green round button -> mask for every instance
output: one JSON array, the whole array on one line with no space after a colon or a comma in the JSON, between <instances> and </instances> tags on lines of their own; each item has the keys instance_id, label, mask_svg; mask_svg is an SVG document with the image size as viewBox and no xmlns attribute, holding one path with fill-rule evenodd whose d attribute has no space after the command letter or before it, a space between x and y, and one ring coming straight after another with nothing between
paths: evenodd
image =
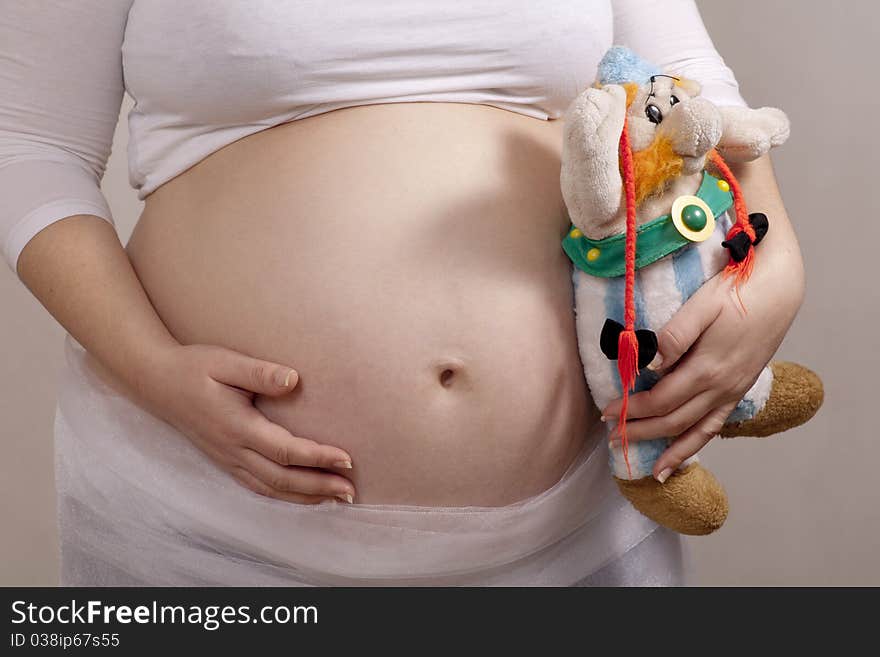
<instances>
[{"instance_id":1,"label":"green round button","mask_svg":"<svg viewBox=\"0 0 880 657\"><path fill-rule=\"evenodd\" d=\"M682 210L682 219L684 224L690 229L694 231L700 231L706 227L708 219L703 209L696 205L693 204L685 206Z\"/></svg>"}]
</instances>

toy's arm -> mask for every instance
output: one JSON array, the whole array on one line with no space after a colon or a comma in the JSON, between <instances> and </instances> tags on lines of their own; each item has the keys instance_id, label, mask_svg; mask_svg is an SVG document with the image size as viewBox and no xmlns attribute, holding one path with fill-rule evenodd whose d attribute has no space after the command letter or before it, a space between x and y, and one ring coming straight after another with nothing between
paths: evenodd
<instances>
[{"instance_id":1,"label":"toy's arm","mask_svg":"<svg viewBox=\"0 0 880 657\"><path fill-rule=\"evenodd\" d=\"M612 226L620 208L622 197L622 183L620 174L618 149L626 112L626 92L620 85L608 85L602 88L587 88L570 105L564 117L564 136L562 153L561 184L562 194L572 222L588 236L599 239L613 233Z\"/></svg>"},{"instance_id":2,"label":"toy's arm","mask_svg":"<svg viewBox=\"0 0 880 657\"><path fill-rule=\"evenodd\" d=\"M779 146L789 138L790 126L786 115L779 109L767 107L756 109L731 106L718 108L722 118L722 133L717 148L724 158L731 162L748 162L767 154L772 147Z\"/></svg>"}]
</instances>

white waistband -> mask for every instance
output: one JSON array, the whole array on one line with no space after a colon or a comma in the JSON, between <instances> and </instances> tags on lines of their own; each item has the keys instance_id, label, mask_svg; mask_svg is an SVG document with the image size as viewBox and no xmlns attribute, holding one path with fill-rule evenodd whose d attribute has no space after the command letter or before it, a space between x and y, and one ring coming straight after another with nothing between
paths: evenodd
<instances>
[{"instance_id":1,"label":"white waistband","mask_svg":"<svg viewBox=\"0 0 880 657\"><path fill-rule=\"evenodd\" d=\"M174 428L139 407L94 368L91 358L69 334L65 340L66 365L60 382L56 420L56 466L63 555L65 543L130 574L136 580L161 585L192 584L254 585L412 584L570 584L592 574L642 541L657 526L633 510L617 492L609 473L604 441L593 439L559 482L539 495L505 507L422 507L391 505L297 505L259 496L243 488L217 467Z\"/></svg>"}]
</instances>

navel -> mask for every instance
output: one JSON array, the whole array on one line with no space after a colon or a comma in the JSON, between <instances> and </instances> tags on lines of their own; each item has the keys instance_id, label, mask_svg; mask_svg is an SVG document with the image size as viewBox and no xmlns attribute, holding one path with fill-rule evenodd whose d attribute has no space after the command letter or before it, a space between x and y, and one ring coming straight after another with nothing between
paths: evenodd
<instances>
[{"instance_id":1,"label":"navel","mask_svg":"<svg viewBox=\"0 0 880 657\"><path fill-rule=\"evenodd\" d=\"M448 389L461 386L465 382L466 378L465 364L460 359L452 357L436 359L432 364L432 368L433 374L441 387Z\"/></svg>"},{"instance_id":2,"label":"navel","mask_svg":"<svg viewBox=\"0 0 880 657\"><path fill-rule=\"evenodd\" d=\"M445 368L440 372L439 377L439 381L442 386L448 388L452 386L455 378L456 373L454 369L450 368Z\"/></svg>"}]
</instances>

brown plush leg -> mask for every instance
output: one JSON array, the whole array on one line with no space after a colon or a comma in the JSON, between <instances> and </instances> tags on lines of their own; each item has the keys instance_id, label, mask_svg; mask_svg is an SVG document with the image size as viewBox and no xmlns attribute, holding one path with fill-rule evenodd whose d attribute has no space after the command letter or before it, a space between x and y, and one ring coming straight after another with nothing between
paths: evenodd
<instances>
[{"instance_id":1,"label":"brown plush leg","mask_svg":"<svg viewBox=\"0 0 880 657\"><path fill-rule=\"evenodd\" d=\"M753 419L724 425L720 434L724 437L749 436L754 437L764 437L787 430L800 425L812 418L821 406L824 398L823 382L814 372L798 364L784 361L774 361L770 365L774 377L770 395L764 407Z\"/></svg>"},{"instance_id":2,"label":"brown plush leg","mask_svg":"<svg viewBox=\"0 0 880 657\"><path fill-rule=\"evenodd\" d=\"M682 534L695 535L705 535L713 532L722 526L728 514L728 501L725 491L712 473L697 463L693 463L674 473L662 485L651 476L635 480L615 479L620 491L632 504L639 511L656 522Z\"/></svg>"}]
</instances>

